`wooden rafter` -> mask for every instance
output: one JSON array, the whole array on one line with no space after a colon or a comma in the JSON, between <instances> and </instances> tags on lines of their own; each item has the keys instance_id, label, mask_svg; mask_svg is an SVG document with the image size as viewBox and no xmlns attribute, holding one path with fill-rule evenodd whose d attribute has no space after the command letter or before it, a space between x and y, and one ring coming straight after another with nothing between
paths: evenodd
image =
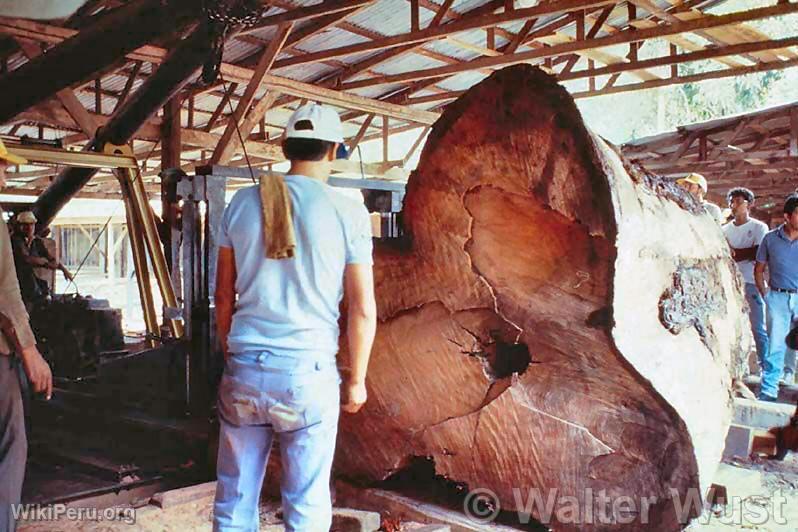
<instances>
[{"instance_id":1,"label":"wooden rafter","mask_svg":"<svg viewBox=\"0 0 798 532\"><path fill-rule=\"evenodd\" d=\"M56 96L73 120L87 137L92 137L96 132L98 125L97 123L83 106L75 94L71 89L63 89L56 92ZM19 39L18 44L29 60L41 55L42 51L38 45L32 42Z\"/></svg>"},{"instance_id":2,"label":"wooden rafter","mask_svg":"<svg viewBox=\"0 0 798 532\"><path fill-rule=\"evenodd\" d=\"M226 128L219 143L216 147L211 158L211 165L223 164L230 160L235 151L236 143L234 137L239 131L243 138L247 138L255 124L259 120L261 115L251 118L250 108L259 89L265 75L271 68L293 27L293 22L288 22L279 25L270 43L264 50L243 94L229 120ZM252 125L247 130L246 127L251 121Z\"/></svg>"},{"instance_id":3,"label":"wooden rafter","mask_svg":"<svg viewBox=\"0 0 798 532\"><path fill-rule=\"evenodd\" d=\"M282 60L275 63L275 68L281 68L309 63L361 53L421 43L446 37L448 35L468 30L479 29L495 26L500 24L571 11L571 10L613 3L614 0L559 0L536 6L493 14L465 17L445 25L429 27L419 31L406 33L358 44L345 46L307 54L301 57Z\"/></svg>"},{"instance_id":4,"label":"wooden rafter","mask_svg":"<svg viewBox=\"0 0 798 532\"><path fill-rule=\"evenodd\" d=\"M787 3L719 16L708 16L675 24L667 24L653 28L619 32L615 34L596 38L590 41L574 41L514 54L495 57L483 57L461 64L378 77L344 84L341 88L345 91L363 87L404 82L446 76L479 68L494 68L536 60L608 46L667 36L709 27L717 27L779 15L798 12L798 4ZM549 6L554 4L544 4Z\"/></svg>"}]
</instances>

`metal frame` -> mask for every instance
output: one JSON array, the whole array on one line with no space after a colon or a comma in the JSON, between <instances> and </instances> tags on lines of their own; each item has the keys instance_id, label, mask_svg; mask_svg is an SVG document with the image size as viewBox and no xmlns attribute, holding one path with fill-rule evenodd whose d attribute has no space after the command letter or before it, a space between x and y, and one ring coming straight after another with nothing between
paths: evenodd
<instances>
[{"instance_id":1,"label":"metal frame","mask_svg":"<svg viewBox=\"0 0 798 532\"><path fill-rule=\"evenodd\" d=\"M31 163L52 164L85 168L106 169L138 169L137 161L133 155L106 153L101 153L90 151L73 151L26 144L4 143L9 153L25 158Z\"/></svg>"},{"instance_id":2,"label":"metal frame","mask_svg":"<svg viewBox=\"0 0 798 532\"><path fill-rule=\"evenodd\" d=\"M156 338L160 336L158 321L151 290L147 255L148 253L167 313L167 321L172 335L176 338L183 337L183 324L178 313L168 309L177 309L178 305L157 230L155 216L150 205L135 156L129 146L105 145L102 152L85 151L77 152L49 147L10 142L6 146L10 153L23 157L32 162L63 165L81 168L111 168L119 180L126 209L126 214L137 279L150 345L154 346Z\"/></svg>"}]
</instances>

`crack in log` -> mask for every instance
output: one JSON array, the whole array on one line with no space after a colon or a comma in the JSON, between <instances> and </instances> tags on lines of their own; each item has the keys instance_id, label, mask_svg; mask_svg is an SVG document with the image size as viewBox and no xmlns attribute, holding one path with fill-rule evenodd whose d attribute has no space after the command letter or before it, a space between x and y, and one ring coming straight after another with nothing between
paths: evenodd
<instances>
[{"instance_id":1,"label":"crack in log","mask_svg":"<svg viewBox=\"0 0 798 532\"><path fill-rule=\"evenodd\" d=\"M515 328L518 332L514 343L518 343L524 331L522 327L512 321L500 311L496 293L493 287L475 265L472 257L468 250L469 243L473 241L473 230L475 218L466 205L465 200L466 196L476 190L483 188L484 185L475 185L464 192L460 198L463 208L469 217L468 236L463 245L463 251L467 257L472 271L477 277L486 287L493 301L494 311L503 321ZM503 191L505 190L498 187L491 187Z\"/></svg>"},{"instance_id":2,"label":"crack in log","mask_svg":"<svg viewBox=\"0 0 798 532\"><path fill-rule=\"evenodd\" d=\"M524 343L510 343L503 341L498 330L491 329L489 333L490 341L485 341L476 333L461 325L461 329L470 335L473 341L470 349L453 339L447 338L449 342L457 346L461 353L479 360L482 365L485 377L492 383L516 374L523 374L532 363L528 348Z\"/></svg>"},{"instance_id":3,"label":"crack in log","mask_svg":"<svg viewBox=\"0 0 798 532\"><path fill-rule=\"evenodd\" d=\"M549 413L545 412L531 404L525 394L513 394L516 404L554 420L569 426L587 434L590 438L607 450L607 454L615 453L616 451L606 443L595 435L585 426L559 417ZM510 393L513 393L513 388L509 387Z\"/></svg>"}]
</instances>

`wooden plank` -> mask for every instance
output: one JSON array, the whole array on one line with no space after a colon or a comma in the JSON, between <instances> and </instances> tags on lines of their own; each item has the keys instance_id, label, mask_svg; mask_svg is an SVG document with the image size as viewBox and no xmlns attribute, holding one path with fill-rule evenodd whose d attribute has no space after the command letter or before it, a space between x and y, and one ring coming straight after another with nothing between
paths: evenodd
<instances>
[{"instance_id":1,"label":"wooden plank","mask_svg":"<svg viewBox=\"0 0 798 532\"><path fill-rule=\"evenodd\" d=\"M216 490L216 481L213 481L178 489L157 493L151 498L150 502L159 508L166 509L176 506L199 500L213 497Z\"/></svg>"},{"instance_id":2,"label":"wooden plank","mask_svg":"<svg viewBox=\"0 0 798 532\"><path fill-rule=\"evenodd\" d=\"M789 155L793 157L798 157L798 107L793 107L790 111L790 124L789 147Z\"/></svg>"},{"instance_id":3,"label":"wooden plank","mask_svg":"<svg viewBox=\"0 0 798 532\"><path fill-rule=\"evenodd\" d=\"M263 80L263 85L278 92L302 98L312 99L324 103L348 109L353 109L369 113L384 115L403 121L407 121L425 125L432 125L437 119L440 113L418 110L357 95L304 83L273 75L268 73ZM222 72L227 79L245 82L250 79L252 71L228 64L222 64Z\"/></svg>"}]
</instances>

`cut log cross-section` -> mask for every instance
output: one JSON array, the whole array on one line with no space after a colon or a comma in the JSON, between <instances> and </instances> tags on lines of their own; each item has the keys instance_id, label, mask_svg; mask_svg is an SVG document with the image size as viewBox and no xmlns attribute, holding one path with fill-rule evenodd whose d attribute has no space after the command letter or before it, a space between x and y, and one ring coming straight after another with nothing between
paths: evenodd
<instances>
[{"instance_id":1,"label":"cut log cross-section","mask_svg":"<svg viewBox=\"0 0 798 532\"><path fill-rule=\"evenodd\" d=\"M495 73L448 107L433 127L419 163L408 184L403 214L407 239L376 245L375 278L380 322L369 371L369 401L359 415L342 417L336 466L338 474L372 482L384 479L405 467L413 457L431 457L438 475L496 493L503 510L523 510L535 488L542 503L531 507L533 515L558 530L641 530L677 530L692 518L718 464L731 414L731 386L750 343L739 278L720 230L703 208L670 184L632 168L609 145L586 129L570 96L551 76L524 64ZM635 510L607 523L618 497L630 497ZM549 497L555 497L552 515L543 515ZM579 515L562 502L578 501Z\"/></svg>"}]
</instances>

